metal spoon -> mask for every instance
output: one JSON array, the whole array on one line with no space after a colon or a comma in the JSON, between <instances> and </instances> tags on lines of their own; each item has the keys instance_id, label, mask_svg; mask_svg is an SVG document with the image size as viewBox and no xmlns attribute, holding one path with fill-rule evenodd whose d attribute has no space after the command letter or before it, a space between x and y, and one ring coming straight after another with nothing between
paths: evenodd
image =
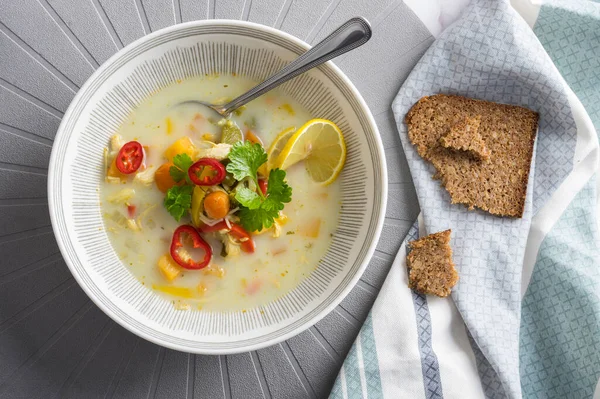
<instances>
[{"instance_id":1,"label":"metal spoon","mask_svg":"<svg viewBox=\"0 0 600 399\"><path fill-rule=\"evenodd\" d=\"M370 39L372 34L370 26L367 20L361 17L355 17L346 22L316 45L276 73L247 92L225 104L214 104L197 100L190 100L182 102L178 105L191 104L199 104L209 107L226 118L230 113L254 99L295 77L321 64L362 45Z\"/></svg>"}]
</instances>

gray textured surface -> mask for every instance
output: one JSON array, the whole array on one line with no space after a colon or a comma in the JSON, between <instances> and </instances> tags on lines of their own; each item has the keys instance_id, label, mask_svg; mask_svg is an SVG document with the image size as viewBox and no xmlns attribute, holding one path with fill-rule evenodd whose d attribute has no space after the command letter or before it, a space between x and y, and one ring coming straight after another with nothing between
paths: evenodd
<instances>
[{"instance_id":1,"label":"gray textured surface","mask_svg":"<svg viewBox=\"0 0 600 399\"><path fill-rule=\"evenodd\" d=\"M398 246L418 212L417 201L389 106L402 81L433 39L409 9L399 0L362 1L358 0L287 0L283 2L272 0L0 0L0 397L5 398L185 397L282 398L326 397L340 366L385 277ZM374 37L366 46L336 61L358 87L375 116L386 150L390 186L385 228L374 257L359 283L337 309L309 330L281 344L255 352L229 356L199 356L168 350L145 341L116 325L91 302L74 281L60 255L51 230L46 199L47 166L53 138L66 108L78 89L97 67L123 46L152 31L179 22L210 18L244 19L279 28L313 44L352 15L363 15L372 22Z\"/></svg>"}]
</instances>

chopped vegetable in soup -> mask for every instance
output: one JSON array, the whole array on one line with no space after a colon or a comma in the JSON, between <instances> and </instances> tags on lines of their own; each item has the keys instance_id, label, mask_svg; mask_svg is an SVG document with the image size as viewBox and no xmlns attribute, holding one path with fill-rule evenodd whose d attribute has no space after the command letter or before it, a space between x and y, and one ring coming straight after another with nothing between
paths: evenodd
<instances>
[{"instance_id":1,"label":"chopped vegetable in soup","mask_svg":"<svg viewBox=\"0 0 600 399\"><path fill-rule=\"evenodd\" d=\"M333 122L312 118L304 108L281 92L273 91L253 101L224 119L210 109L191 104L177 105L187 100L197 99L215 102L233 98L254 86L255 82L240 77L216 75L190 79L167 87L148 98L133 111L112 137L105 150L106 178L102 184L101 201L106 230L113 247L123 263L141 283L172 301L177 309L198 309L218 311L241 311L273 301L291 291L314 270L327 251L337 224L341 205L339 182L335 180L344 165L346 150L342 134Z\"/></svg>"}]
</instances>

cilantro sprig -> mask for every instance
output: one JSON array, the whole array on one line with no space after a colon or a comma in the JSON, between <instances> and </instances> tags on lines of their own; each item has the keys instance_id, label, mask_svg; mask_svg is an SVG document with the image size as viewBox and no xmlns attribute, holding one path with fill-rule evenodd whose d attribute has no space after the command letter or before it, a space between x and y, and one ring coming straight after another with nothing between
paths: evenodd
<instances>
[{"instance_id":1,"label":"cilantro sprig","mask_svg":"<svg viewBox=\"0 0 600 399\"><path fill-rule=\"evenodd\" d=\"M229 154L230 162L227 166L227 171L233 175L236 180L240 181L248 179L255 183L256 191L246 187L241 187L236 190L235 199L241 204L239 214L241 225L248 231L258 231L272 226L274 221L279 215L279 211L283 210L284 204L291 201L292 189L285 181L286 172L279 169L274 169L270 171L266 195L259 189L257 172L261 165L265 163L268 157L261 144L247 142L234 144Z\"/></svg>"},{"instance_id":2,"label":"cilantro sprig","mask_svg":"<svg viewBox=\"0 0 600 399\"><path fill-rule=\"evenodd\" d=\"M174 166L170 166L169 173L173 180L177 183L185 179L188 184L193 184L190 179L188 173L189 167L194 163L188 154L183 153L177 155L173 158L173 162Z\"/></svg>"},{"instance_id":3,"label":"cilantro sprig","mask_svg":"<svg viewBox=\"0 0 600 399\"><path fill-rule=\"evenodd\" d=\"M176 185L170 188L166 193L163 204L169 213L178 221L190 210L191 206L193 187L193 185L188 175L188 169L194 163L188 154L183 153L175 156L172 161L174 165L170 167L169 172L172 179L177 183L184 181L186 182L182 185Z\"/></svg>"},{"instance_id":4,"label":"cilantro sprig","mask_svg":"<svg viewBox=\"0 0 600 399\"><path fill-rule=\"evenodd\" d=\"M167 192L164 201L164 205L168 212L178 221L188 212L191 206L193 186L189 185L184 185L182 186L172 186Z\"/></svg>"},{"instance_id":5,"label":"cilantro sprig","mask_svg":"<svg viewBox=\"0 0 600 399\"><path fill-rule=\"evenodd\" d=\"M227 171L233 175L236 180L241 181L247 177L251 178L258 185L257 172L261 165L267 162L268 157L262 146L256 143L247 142L239 142L233 145L228 155L230 162L227 166Z\"/></svg>"}]
</instances>

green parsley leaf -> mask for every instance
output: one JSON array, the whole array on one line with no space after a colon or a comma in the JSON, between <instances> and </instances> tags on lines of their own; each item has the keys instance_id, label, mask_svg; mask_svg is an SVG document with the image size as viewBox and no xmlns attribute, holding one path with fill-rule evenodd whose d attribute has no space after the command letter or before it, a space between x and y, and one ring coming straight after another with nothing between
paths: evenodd
<instances>
[{"instance_id":1,"label":"green parsley leaf","mask_svg":"<svg viewBox=\"0 0 600 399\"><path fill-rule=\"evenodd\" d=\"M177 183L186 178L187 184L192 184L190 180L188 175L188 171L189 167L194 163L188 154L183 153L177 155L173 158L173 162L174 166L169 169L169 173L175 182Z\"/></svg>"},{"instance_id":2,"label":"green parsley leaf","mask_svg":"<svg viewBox=\"0 0 600 399\"><path fill-rule=\"evenodd\" d=\"M176 155L173 159L173 164L182 170L186 171L193 163L193 162L189 155L185 153L184 153Z\"/></svg>"},{"instance_id":3,"label":"green parsley leaf","mask_svg":"<svg viewBox=\"0 0 600 399\"><path fill-rule=\"evenodd\" d=\"M274 210L270 211L262 208L251 210L242 206L238 214L240 218L240 222L245 229L250 232L255 231L259 231L264 228L268 228L272 227L274 219L276 219L279 215L278 211Z\"/></svg>"},{"instance_id":4,"label":"green parsley leaf","mask_svg":"<svg viewBox=\"0 0 600 399\"><path fill-rule=\"evenodd\" d=\"M193 186L187 185L182 186L172 186L167 192L164 201L164 205L168 212L178 221L188 212L191 206L192 194Z\"/></svg>"},{"instance_id":5,"label":"green parsley leaf","mask_svg":"<svg viewBox=\"0 0 600 399\"><path fill-rule=\"evenodd\" d=\"M236 180L240 181L247 177L249 177L256 182L257 178L257 172L260 166L267 161L268 156L261 145L256 143L247 142L238 142L233 145L228 156L230 162L227 166L227 171L233 175Z\"/></svg>"},{"instance_id":6,"label":"green parsley leaf","mask_svg":"<svg viewBox=\"0 0 600 399\"><path fill-rule=\"evenodd\" d=\"M262 200L260 196L257 192L245 187L242 187L236 190L235 199L242 205L247 208L251 210L257 209L261 206Z\"/></svg>"},{"instance_id":7,"label":"green parsley leaf","mask_svg":"<svg viewBox=\"0 0 600 399\"><path fill-rule=\"evenodd\" d=\"M279 210L283 209L283 203L288 203L291 201L292 193L292 188L285 182L286 172L280 169L272 169L269 174L268 184L267 189L267 199L270 199L276 201L282 205Z\"/></svg>"},{"instance_id":8,"label":"green parsley leaf","mask_svg":"<svg viewBox=\"0 0 600 399\"><path fill-rule=\"evenodd\" d=\"M236 194L236 199L242 206L239 213L240 221L244 228L250 231L258 231L272 226L274 221L279 215L279 211L283 210L284 204L291 201L292 189L285 181L286 172L277 168L270 171L266 197L262 197L254 191L247 188L240 188Z\"/></svg>"},{"instance_id":9,"label":"green parsley leaf","mask_svg":"<svg viewBox=\"0 0 600 399\"><path fill-rule=\"evenodd\" d=\"M175 166L171 166L169 170L169 173L172 179L177 183L184 179L185 177L185 172L184 172Z\"/></svg>"},{"instance_id":10,"label":"green parsley leaf","mask_svg":"<svg viewBox=\"0 0 600 399\"><path fill-rule=\"evenodd\" d=\"M263 202L261 205L261 208L270 211L278 211L283 210L284 206L284 204L277 199L275 198L267 197Z\"/></svg>"},{"instance_id":11,"label":"green parsley leaf","mask_svg":"<svg viewBox=\"0 0 600 399\"><path fill-rule=\"evenodd\" d=\"M285 181L286 172L277 168L270 171L266 195L244 186L236 189L235 199L240 205L240 210L238 214L242 226L249 231L258 231L272 226L275 219L279 216L279 212L284 208L284 204L291 201L292 189ZM248 178L258 188L258 181L257 172L259 167L267 161L268 156L260 144L246 141L235 143L232 147L228 156L230 161L226 169L238 182Z\"/></svg>"}]
</instances>

